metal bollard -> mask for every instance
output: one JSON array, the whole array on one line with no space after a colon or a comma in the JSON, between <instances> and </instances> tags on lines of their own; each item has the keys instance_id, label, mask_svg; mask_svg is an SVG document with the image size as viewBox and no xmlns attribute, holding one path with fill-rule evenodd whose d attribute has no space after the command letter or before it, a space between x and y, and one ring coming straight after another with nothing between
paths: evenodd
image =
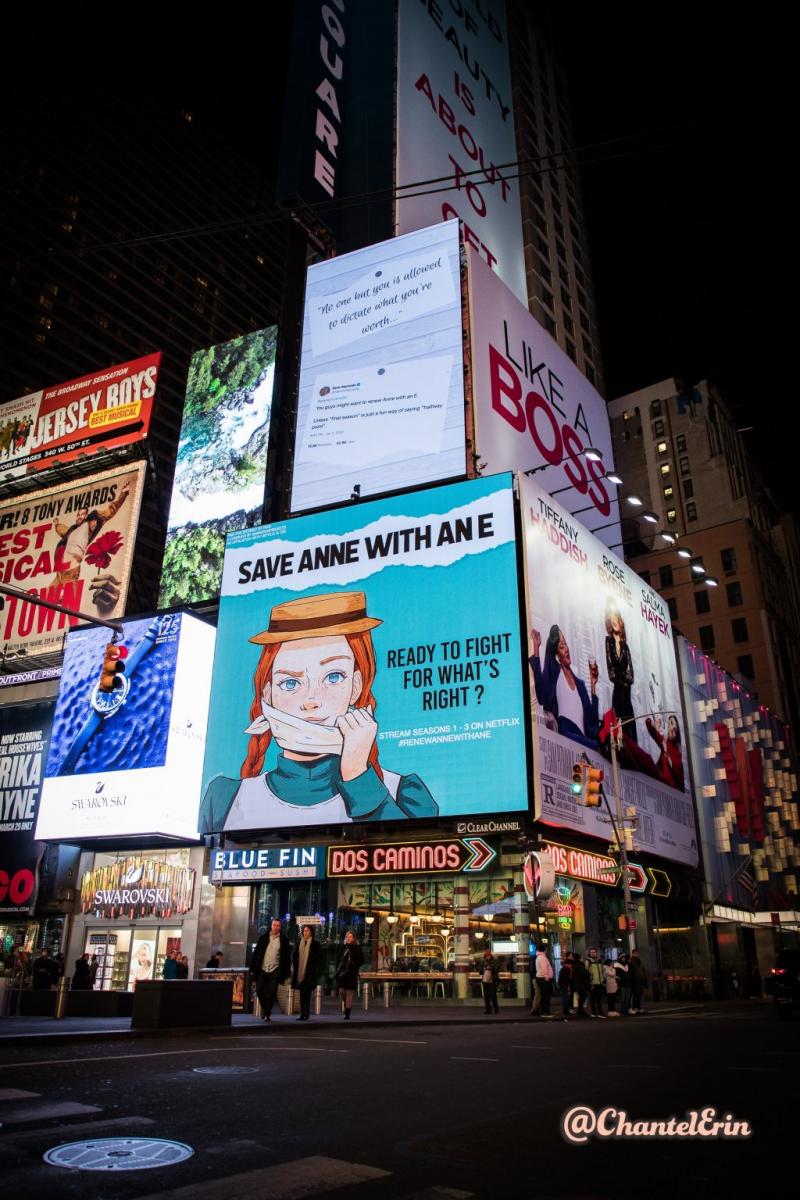
<instances>
[{"instance_id":1,"label":"metal bollard","mask_svg":"<svg viewBox=\"0 0 800 1200\"><path fill-rule=\"evenodd\" d=\"M68 977L63 977L58 981L55 1011L54 1015L55 1019L62 1019L65 1014L67 1000L67 996L70 986L70 981Z\"/></svg>"},{"instance_id":2,"label":"metal bollard","mask_svg":"<svg viewBox=\"0 0 800 1200\"><path fill-rule=\"evenodd\" d=\"M369 982L360 982L362 1001L363 1009L364 1013L369 1011L369 1005L371 985Z\"/></svg>"},{"instance_id":3,"label":"metal bollard","mask_svg":"<svg viewBox=\"0 0 800 1200\"><path fill-rule=\"evenodd\" d=\"M253 999L253 1003L252 1007L253 1015L260 1019L263 1017L263 1010L259 999L256 994Z\"/></svg>"},{"instance_id":4,"label":"metal bollard","mask_svg":"<svg viewBox=\"0 0 800 1200\"><path fill-rule=\"evenodd\" d=\"M390 1006L390 992L391 986L389 982L385 981L383 986L384 998L384 1007L388 1009Z\"/></svg>"},{"instance_id":5,"label":"metal bollard","mask_svg":"<svg viewBox=\"0 0 800 1200\"><path fill-rule=\"evenodd\" d=\"M293 1015L294 1007L295 989L290 986L288 990L287 1015Z\"/></svg>"},{"instance_id":6,"label":"metal bollard","mask_svg":"<svg viewBox=\"0 0 800 1200\"><path fill-rule=\"evenodd\" d=\"M322 1010L322 986L318 985L315 989L315 994L314 1009L315 1015L320 1015Z\"/></svg>"}]
</instances>

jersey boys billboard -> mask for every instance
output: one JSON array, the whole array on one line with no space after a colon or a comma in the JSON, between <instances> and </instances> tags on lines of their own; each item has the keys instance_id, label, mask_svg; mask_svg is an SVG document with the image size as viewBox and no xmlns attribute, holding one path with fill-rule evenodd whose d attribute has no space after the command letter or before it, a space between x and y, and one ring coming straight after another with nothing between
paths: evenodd
<instances>
[{"instance_id":1,"label":"jersey boys billboard","mask_svg":"<svg viewBox=\"0 0 800 1200\"><path fill-rule=\"evenodd\" d=\"M458 224L453 221L317 264L308 269L291 508L295 512L345 501L355 492L363 497L465 474L464 392Z\"/></svg>"},{"instance_id":2,"label":"jersey boys billboard","mask_svg":"<svg viewBox=\"0 0 800 1200\"><path fill-rule=\"evenodd\" d=\"M162 570L158 607L170 607L214 598L218 595L226 532L262 522L266 468L271 422L277 331L276 325L196 352L190 361Z\"/></svg>"},{"instance_id":3,"label":"jersey boys billboard","mask_svg":"<svg viewBox=\"0 0 800 1200\"><path fill-rule=\"evenodd\" d=\"M14 479L106 450L128 445L147 437L156 392L161 355L156 353L11 401L0 408L0 481Z\"/></svg>"},{"instance_id":4,"label":"jersey boys billboard","mask_svg":"<svg viewBox=\"0 0 800 1200\"><path fill-rule=\"evenodd\" d=\"M461 219L465 243L473 247L523 302L527 302L521 214L505 6L502 0L458 0L449 4L421 3L417 0L400 0L398 20L396 212L399 234L452 218Z\"/></svg>"},{"instance_id":5,"label":"jersey boys billboard","mask_svg":"<svg viewBox=\"0 0 800 1200\"><path fill-rule=\"evenodd\" d=\"M19 497L0 503L0 581L57 603L111 620L124 612L145 470L143 463L83 478L78 482ZM65 633L78 620L7 594L0 618L0 643L15 651L24 648L31 655L61 650Z\"/></svg>"},{"instance_id":6,"label":"jersey boys billboard","mask_svg":"<svg viewBox=\"0 0 800 1200\"><path fill-rule=\"evenodd\" d=\"M578 805L571 792L573 763L586 762L605 770L605 792L613 798L609 740L616 728L623 806L635 806L639 822L633 839L642 850L695 866L698 856L694 815L684 757L685 740L675 650L666 602L533 481L521 476L521 484L530 644L530 680L535 701L533 706L537 815L544 822L585 832L609 842L610 826L600 819L606 810Z\"/></svg>"},{"instance_id":7,"label":"jersey boys billboard","mask_svg":"<svg viewBox=\"0 0 800 1200\"><path fill-rule=\"evenodd\" d=\"M476 450L487 471L538 469L537 481L551 494L561 489L564 503L574 511L582 510L582 519L587 528L607 526L599 536L608 546L621 542L616 490L604 477L613 467L613 448L605 401L548 333L474 251L468 251L469 286L475 432ZM602 461L588 461L582 452L591 446L602 453Z\"/></svg>"},{"instance_id":8,"label":"jersey boys billboard","mask_svg":"<svg viewBox=\"0 0 800 1200\"><path fill-rule=\"evenodd\" d=\"M100 627L79 630L69 634L37 827L39 838L81 841L88 838L157 834L193 839L196 829L197 802L205 741L214 629L192 617L178 613L124 622L124 635L118 644L111 644L109 631Z\"/></svg>"},{"instance_id":9,"label":"jersey boys billboard","mask_svg":"<svg viewBox=\"0 0 800 1200\"><path fill-rule=\"evenodd\" d=\"M0 707L0 914L31 912L36 902L37 871L43 845L34 842L34 831L53 714L53 704Z\"/></svg>"},{"instance_id":10,"label":"jersey boys billboard","mask_svg":"<svg viewBox=\"0 0 800 1200\"><path fill-rule=\"evenodd\" d=\"M231 534L226 549L204 773L200 831L256 830L523 810L527 802L513 500L510 475L432 489Z\"/></svg>"}]
</instances>

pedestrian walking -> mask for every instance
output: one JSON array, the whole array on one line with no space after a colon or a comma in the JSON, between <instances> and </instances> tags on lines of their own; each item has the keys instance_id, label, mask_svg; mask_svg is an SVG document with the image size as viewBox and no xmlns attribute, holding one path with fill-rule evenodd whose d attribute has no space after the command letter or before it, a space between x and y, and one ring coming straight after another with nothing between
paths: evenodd
<instances>
[{"instance_id":1,"label":"pedestrian walking","mask_svg":"<svg viewBox=\"0 0 800 1200\"><path fill-rule=\"evenodd\" d=\"M572 978L573 956L572 952L567 952L560 968L557 982L558 986L561 991L562 1009L562 1014L565 1020L569 1017L572 1001L573 983Z\"/></svg>"},{"instance_id":2,"label":"pedestrian walking","mask_svg":"<svg viewBox=\"0 0 800 1200\"><path fill-rule=\"evenodd\" d=\"M617 977L618 991L620 999L620 1015L626 1017L630 1014L631 994L631 974L627 954L621 952L615 965L615 972Z\"/></svg>"},{"instance_id":3,"label":"pedestrian walking","mask_svg":"<svg viewBox=\"0 0 800 1200\"><path fill-rule=\"evenodd\" d=\"M538 1011L543 1019L551 1019L550 1006L553 988L553 981L554 971L546 952L545 948L542 944L537 951L535 959L535 981L537 985L540 1002ZM531 1015L536 1015L532 1009Z\"/></svg>"},{"instance_id":4,"label":"pedestrian walking","mask_svg":"<svg viewBox=\"0 0 800 1200\"><path fill-rule=\"evenodd\" d=\"M256 991L262 1010L263 1020L268 1023L271 1019L271 1011L276 1001L279 986L289 979L291 972L291 950L289 942L282 928L281 921L277 918L272 920L270 930L262 934L256 945L251 962L251 969L256 981Z\"/></svg>"},{"instance_id":5,"label":"pedestrian walking","mask_svg":"<svg viewBox=\"0 0 800 1200\"><path fill-rule=\"evenodd\" d=\"M344 1020L350 1020L353 1001L358 983L358 975L364 960L363 952L356 939L355 934L349 930L345 936L344 947L337 963L335 978L342 1004Z\"/></svg>"},{"instance_id":6,"label":"pedestrian walking","mask_svg":"<svg viewBox=\"0 0 800 1200\"><path fill-rule=\"evenodd\" d=\"M167 980L177 979L178 975L177 966L178 968L178 956L176 950L170 950L167 954L162 967L162 979Z\"/></svg>"},{"instance_id":7,"label":"pedestrian walking","mask_svg":"<svg viewBox=\"0 0 800 1200\"><path fill-rule=\"evenodd\" d=\"M97 954L92 954L89 964L89 970L91 986L94 989L99 968L99 960Z\"/></svg>"},{"instance_id":8,"label":"pedestrian walking","mask_svg":"<svg viewBox=\"0 0 800 1200\"><path fill-rule=\"evenodd\" d=\"M50 990L57 982L59 975L58 964L51 958L48 947L43 947L38 957L32 963L32 982L34 990Z\"/></svg>"},{"instance_id":9,"label":"pedestrian walking","mask_svg":"<svg viewBox=\"0 0 800 1200\"><path fill-rule=\"evenodd\" d=\"M604 983L606 995L609 1018L616 1017L620 1015L616 1010L616 1003L618 992L618 987L617 976L614 964L610 959L606 959L603 965L604 977Z\"/></svg>"},{"instance_id":10,"label":"pedestrian walking","mask_svg":"<svg viewBox=\"0 0 800 1200\"><path fill-rule=\"evenodd\" d=\"M310 998L317 981L321 951L320 944L315 940L313 926L304 924L301 928L301 939L293 950L292 971L292 987L299 991L300 1001L300 1021L308 1020L310 1015Z\"/></svg>"},{"instance_id":11,"label":"pedestrian walking","mask_svg":"<svg viewBox=\"0 0 800 1200\"><path fill-rule=\"evenodd\" d=\"M499 1013L497 988L499 977L499 969L498 964L491 951L487 949L484 953L482 961L479 968L481 976L481 986L485 1007L485 1015Z\"/></svg>"},{"instance_id":12,"label":"pedestrian walking","mask_svg":"<svg viewBox=\"0 0 800 1200\"><path fill-rule=\"evenodd\" d=\"M589 975L591 1015L592 1018L604 1018L602 1001L605 991L605 975L602 961L600 959L596 948L592 948L589 952L589 956L586 964Z\"/></svg>"},{"instance_id":13,"label":"pedestrian walking","mask_svg":"<svg viewBox=\"0 0 800 1200\"><path fill-rule=\"evenodd\" d=\"M189 978L189 963L188 956L185 955L181 956L179 954L176 958L176 979L183 980Z\"/></svg>"},{"instance_id":14,"label":"pedestrian walking","mask_svg":"<svg viewBox=\"0 0 800 1200\"><path fill-rule=\"evenodd\" d=\"M71 986L73 990L91 990L92 987L88 952L84 954L76 960Z\"/></svg>"},{"instance_id":15,"label":"pedestrian walking","mask_svg":"<svg viewBox=\"0 0 800 1200\"><path fill-rule=\"evenodd\" d=\"M645 1012L643 1004L643 995L647 982L647 978L643 963L640 958L638 950L634 949L631 954L630 963L631 987L631 1013Z\"/></svg>"},{"instance_id":16,"label":"pedestrian walking","mask_svg":"<svg viewBox=\"0 0 800 1200\"><path fill-rule=\"evenodd\" d=\"M590 974L580 954L575 952L572 967L573 1001L573 1014L582 1017L588 1017L585 1007L590 987Z\"/></svg>"}]
</instances>

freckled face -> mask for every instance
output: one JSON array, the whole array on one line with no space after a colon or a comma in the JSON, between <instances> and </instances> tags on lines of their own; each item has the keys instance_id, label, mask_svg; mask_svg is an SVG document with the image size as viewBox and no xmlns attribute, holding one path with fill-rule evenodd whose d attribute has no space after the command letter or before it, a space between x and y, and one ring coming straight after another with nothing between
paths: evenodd
<instances>
[{"instance_id":1,"label":"freckled face","mask_svg":"<svg viewBox=\"0 0 800 1200\"><path fill-rule=\"evenodd\" d=\"M357 699L362 689L362 674L355 668L353 653L345 637L339 636L306 638L285 643L279 651L273 664L271 682L264 689L264 700L275 708L314 723L333 725L338 717L343 716Z\"/></svg>"}]
</instances>

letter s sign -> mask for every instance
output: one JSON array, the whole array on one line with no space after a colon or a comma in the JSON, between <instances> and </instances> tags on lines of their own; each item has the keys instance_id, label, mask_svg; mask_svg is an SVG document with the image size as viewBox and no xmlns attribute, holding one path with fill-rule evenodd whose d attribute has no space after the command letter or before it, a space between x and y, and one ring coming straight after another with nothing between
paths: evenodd
<instances>
[{"instance_id":1,"label":"letter s sign","mask_svg":"<svg viewBox=\"0 0 800 1200\"><path fill-rule=\"evenodd\" d=\"M24 905L30 898L34 889L35 880L33 872L28 869L21 869L11 876L4 870L0 869L0 903L8 898L14 905Z\"/></svg>"}]
</instances>

